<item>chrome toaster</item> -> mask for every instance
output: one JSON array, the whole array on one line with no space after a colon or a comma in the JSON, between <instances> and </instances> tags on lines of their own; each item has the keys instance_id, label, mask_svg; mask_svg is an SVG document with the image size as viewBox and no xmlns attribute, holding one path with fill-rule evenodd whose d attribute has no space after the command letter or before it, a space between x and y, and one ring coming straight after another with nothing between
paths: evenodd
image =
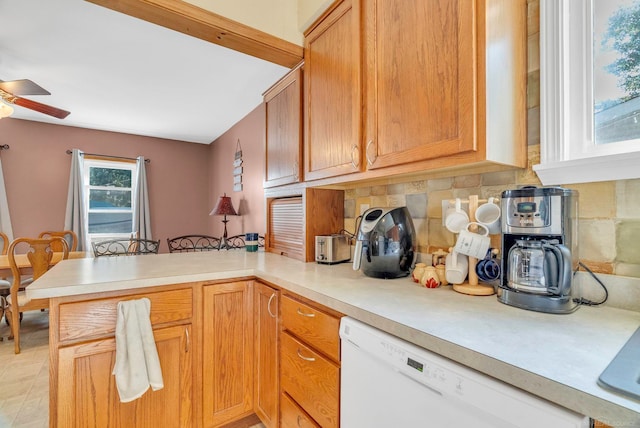
<instances>
[{"instance_id":1,"label":"chrome toaster","mask_svg":"<svg viewBox=\"0 0 640 428\"><path fill-rule=\"evenodd\" d=\"M350 241L348 236L343 234L334 234L330 235L315 236L315 258L316 262L326 264L335 264L349 261L351 257Z\"/></svg>"}]
</instances>

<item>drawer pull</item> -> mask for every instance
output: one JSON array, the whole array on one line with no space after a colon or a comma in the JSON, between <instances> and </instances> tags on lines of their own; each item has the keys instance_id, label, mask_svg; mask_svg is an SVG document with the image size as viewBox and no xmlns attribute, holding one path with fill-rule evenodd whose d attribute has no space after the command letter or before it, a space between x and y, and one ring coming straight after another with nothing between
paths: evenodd
<instances>
[{"instance_id":1,"label":"drawer pull","mask_svg":"<svg viewBox=\"0 0 640 428\"><path fill-rule=\"evenodd\" d=\"M270 297L268 302L267 309L269 314L272 318L276 318L276 314L273 313L271 309L271 304L276 295L276 293L273 293Z\"/></svg>"},{"instance_id":2,"label":"drawer pull","mask_svg":"<svg viewBox=\"0 0 640 428\"><path fill-rule=\"evenodd\" d=\"M314 362L317 360L313 357L306 357L302 355L300 350L298 347L297 352L298 357L306 361L313 362Z\"/></svg>"},{"instance_id":3,"label":"drawer pull","mask_svg":"<svg viewBox=\"0 0 640 428\"><path fill-rule=\"evenodd\" d=\"M190 348L190 339L189 332L188 328L185 328L186 338L185 349L185 353L188 353Z\"/></svg>"},{"instance_id":4,"label":"drawer pull","mask_svg":"<svg viewBox=\"0 0 640 428\"><path fill-rule=\"evenodd\" d=\"M302 421L301 417L299 414L297 417L297 423L298 427L302 427L301 421Z\"/></svg>"},{"instance_id":5,"label":"drawer pull","mask_svg":"<svg viewBox=\"0 0 640 428\"><path fill-rule=\"evenodd\" d=\"M315 317L315 313L308 313L302 312L300 308L298 308L297 311L298 314L302 316L311 318Z\"/></svg>"}]
</instances>

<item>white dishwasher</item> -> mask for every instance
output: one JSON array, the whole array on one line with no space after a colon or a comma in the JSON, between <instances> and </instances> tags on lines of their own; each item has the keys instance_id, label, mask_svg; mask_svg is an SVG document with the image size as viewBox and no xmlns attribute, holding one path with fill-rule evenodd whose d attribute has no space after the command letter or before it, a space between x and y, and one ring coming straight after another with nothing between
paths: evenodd
<instances>
[{"instance_id":1,"label":"white dishwasher","mask_svg":"<svg viewBox=\"0 0 640 428\"><path fill-rule=\"evenodd\" d=\"M590 419L533 396L527 393L348 317L343 317L340 326L341 348L341 428L431 427L438 428L450 427L497 428L509 427L530 428L589 428Z\"/></svg>"}]
</instances>

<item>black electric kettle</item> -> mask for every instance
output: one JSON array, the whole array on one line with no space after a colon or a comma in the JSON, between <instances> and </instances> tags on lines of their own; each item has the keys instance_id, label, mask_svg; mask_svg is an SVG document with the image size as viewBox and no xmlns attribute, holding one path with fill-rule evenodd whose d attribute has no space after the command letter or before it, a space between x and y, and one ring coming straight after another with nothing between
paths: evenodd
<instances>
[{"instance_id":1,"label":"black electric kettle","mask_svg":"<svg viewBox=\"0 0 640 428\"><path fill-rule=\"evenodd\" d=\"M513 289L525 292L558 296L564 296L569 294L571 288L572 274L572 267L571 254L568 248L554 240L531 240L523 239L516 242L509 252L508 286Z\"/></svg>"},{"instance_id":2,"label":"black electric kettle","mask_svg":"<svg viewBox=\"0 0 640 428\"><path fill-rule=\"evenodd\" d=\"M405 206L397 208L372 208L364 212L358 231L353 260L353 270L361 269L366 276L381 278L395 278L408 276L415 257L415 229L409 211Z\"/></svg>"}]
</instances>

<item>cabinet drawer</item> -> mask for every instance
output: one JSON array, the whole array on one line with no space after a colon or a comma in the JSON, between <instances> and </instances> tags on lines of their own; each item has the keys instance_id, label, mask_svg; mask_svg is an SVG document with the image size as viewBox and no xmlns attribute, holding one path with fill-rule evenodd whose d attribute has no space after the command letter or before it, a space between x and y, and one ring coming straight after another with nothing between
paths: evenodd
<instances>
[{"instance_id":1,"label":"cabinet drawer","mask_svg":"<svg viewBox=\"0 0 640 428\"><path fill-rule=\"evenodd\" d=\"M282 322L285 329L337 362L340 360L339 323L339 319L333 316L327 314L313 307L283 295L281 309Z\"/></svg>"},{"instance_id":2,"label":"cabinet drawer","mask_svg":"<svg viewBox=\"0 0 640 428\"><path fill-rule=\"evenodd\" d=\"M164 323L190 320L193 312L192 293L192 288L186 288L175 290L165 291L77 302L63 303L59 306L59 342L114 336L117 313L117 302L145 297L150 298L151 304L150 320L153 326Z\"/></svg>"},{"instance_id":3,"label":"cabinet drawer","mask_svg":"<svg viewBox=\"0 0 640 428\"><path fill-rule=\"evenodd\" d=\"M339 423L339 367L334 363L316 352L286 332L282 334L281 349L281 381L282 389L286 392L316 421L323 427L337 427Z\"/></svg>"},{"instance_id":4,"label":"cabinet drawer","mask_svg":"<svg viewBox=\"0 0 640 428\"><path fill-rule=\"evenodd\" d=\"M285 427L316 428L320 428L320 426L286 394L282 394L281 399L281 421L280 426Z\"/></svg>"}]
</instances>

